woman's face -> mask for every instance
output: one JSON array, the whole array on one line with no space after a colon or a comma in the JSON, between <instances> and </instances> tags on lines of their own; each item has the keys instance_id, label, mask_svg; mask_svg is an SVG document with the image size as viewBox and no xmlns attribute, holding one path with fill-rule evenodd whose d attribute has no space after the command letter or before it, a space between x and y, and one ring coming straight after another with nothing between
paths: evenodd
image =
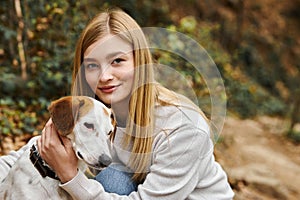
<instances>
[{"instance_id":1,"label":"woman's face","mask_svg":"<svg viewBox=\"0 0 300 200\"><path fill-rule=\"evenodd\" d=\"M84 53L84 61L83 65L85 69L85 74L87 82L91 88L99 98L101 100L106 104L122 103L129 100L131 93L133 84L134 72L134 63L133 50L130 44L129 44L120 38L111 34L108 34L88 47Z\"/></svg>"}]
</instances>

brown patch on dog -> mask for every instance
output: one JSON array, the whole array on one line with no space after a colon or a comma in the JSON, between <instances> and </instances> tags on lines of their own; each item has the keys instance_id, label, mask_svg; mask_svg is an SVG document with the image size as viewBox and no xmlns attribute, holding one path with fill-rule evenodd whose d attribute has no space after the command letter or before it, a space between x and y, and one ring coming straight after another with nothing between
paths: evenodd
<instances>
[{"instance_id":1,"label":"brown patch on dog","mask_svg":"<svg viewBox=\"0 0 300 200\"><path fill-rule=\"evenodd\" d=\"M110 140L113 141L114 141L115 135L117 128L117 122L115 118L115 116L112 110L110 108L111 112L110 114L107 109L103 108L103 110L104 114L110 117L111 119L111 124L112 124L114 128L113 130L109 135Z\"/></svg>"},{"instance_id":2,"label":"brown patch on dog","mask_svg":"<svg viewBox=\"0 0 300 200\"><path fill-rule=\"evenodd\" d=\"M108 117L109 115L108 111L104 108L103 109L104 115L105 113Z\"/></svg>"},{"instance_id":3,"label":"brown patch on dog","mask_svg":"<svg viewBox=\"0 0 300 200\"><path fill-rule=\"evenodd\" d=\"M112 133L110 135L110 140L113 141L114 141L115 135L117 128L117 122L114 114L112 110L111 112L111 116L110 114L111 122L112 126L113 124L114 129Z\"/></svg>"},{"instance_id":4,"label":"brown patch on dog","mask_svg":"<svg viewBox=\"0 0 300 200\"><path fill-rule=\"evenodd\" d=\"M49 111L54 125L58 131L60 135L65 136L71 133L72 132L76 122L78 121L78 119L86 114L93 108L93 104L92 100L86 97L76 96L66 96L68 97L63 97L59 99L52 102L48 108Z\"/></svg>"}]
</instances>

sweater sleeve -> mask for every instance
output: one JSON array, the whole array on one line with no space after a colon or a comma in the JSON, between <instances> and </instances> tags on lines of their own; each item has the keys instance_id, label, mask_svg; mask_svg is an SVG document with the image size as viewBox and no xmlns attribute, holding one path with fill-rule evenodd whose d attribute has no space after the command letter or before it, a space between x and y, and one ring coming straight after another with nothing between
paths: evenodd
<instances>
[{"instance_id":1,"label":"sweater sleeve","mask_svg":"<svg viewBox=\"0 0 300 200\"><path fill-rule=\"evenodd\" d=\"M205 195L197 196L196 199L215 199L213 192L217 191L223 193L226 197L222 199L231 199L231 191L229 187L223 187L218 184L218 180L223 179L214 169L215 165L210 163L213 156L213 146L208 134L202 131L187 125L180 127L167 136L161 137L156 142L154 149L152 165L148 174L143 184L139 185L137 192L133 192L128 196L120 196L116 194L106 193L100 183L94 180L88 179L80 172L70 181L60 186L64 189L75 199L120 200L136 200L161 199L165 200L184 199L192 199L192 195L193 191L202 189L206 191ZM211 182L205 179L212 172L219 178L214 178L215 182ZM204 187L197 189L199 182L209 182L209 184L203 184ZM226 188L225 192L222 188Z\"/></svg>"},{"instance_id":2,"label":"sweater sleeve","mask_svg":"<svg viewBox=\"0 0 300 200\"><path fill-rule=\"evenodd\" d=\"M30 148L33 143L34 143L38 136L37 137L33 137L29 142L18 150L16 151L12 151L7 155L1 156L0 159L0 182L6 177L9 172L9 171L14 164L23 153L29 148Z\"/></svg>"}]
</instances>

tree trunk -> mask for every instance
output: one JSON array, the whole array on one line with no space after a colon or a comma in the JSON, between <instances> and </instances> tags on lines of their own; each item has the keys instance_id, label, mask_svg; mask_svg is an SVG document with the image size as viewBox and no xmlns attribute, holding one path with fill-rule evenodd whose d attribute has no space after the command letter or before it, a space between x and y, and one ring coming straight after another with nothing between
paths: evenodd
<instances>
[{"instance_id":1,"label":"tree trunk","mask_svg":"<svg viewBox=\"0 0 300 200\"><path fill-rule=\"evenodd\" d=\"M243 27L244 21L244 0L239 0L238 3L237 14L237 18L236 33L237 37L236 35L236 43L239 45L242 39L243 28L245 27Z\"/></svg>"},{"instance_id":2,"label":"tree trunk","mask_svg":"<svg viewBox=\"0 0 300 200\"><path fill-rule=\"evenodd\" d=\"M23 36L24 22L22 12L21 3L20 5L20 0L15 0L15 8L18 20L17 38L18 46L18 50L21 67L21 76L23 80L25 80L27 79L27 75L26 68L27 68L26 63L25 53L23 43L23 39L22 34Z\"/></svg>"},{"instance_id":3,"label":"tree trunk","mask_svg":"<svg viewBox=\"0 0 300 200\"><path fill-rule=\"evenodd\" d=\"M14 22L16 21L15 19L15 15L14 2L10 1L8 3L8 8L7 12L8 18L11 20L8 20L8 25L9 29L13 30L15 29ZM9 59L12 61L15 57L16 53L15 48L16 45L15 40L13 37L9 37L8 44Z\"/></svg>"}]
</instances>

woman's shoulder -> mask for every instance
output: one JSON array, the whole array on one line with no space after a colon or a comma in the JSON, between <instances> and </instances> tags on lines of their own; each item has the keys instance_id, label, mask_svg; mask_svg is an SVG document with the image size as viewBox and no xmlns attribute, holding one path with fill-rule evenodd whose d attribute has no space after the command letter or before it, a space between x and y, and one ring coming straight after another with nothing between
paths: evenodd
<instances>
[{"instance_id":1,"label":"woman's shoulder","mask_svg":"<svg viewBox=\"0 0 300 200\"><path fill-rule=\"evenodd\" d=\"M193 102L190 99L183 95L167 89L161 86L158 86L159 92L156 105L156 110L155 112L157 124L164 123L171 123L168 125L179 126L184 125L188 125L192 128L200 128L207 132L209 131L208 120L200 108Z\"/></svg>"},{"instance_id":2,"label":"woman's shoulder","mask_svg":"<svg viewBox=\"0 0 300 200\"><path fill-rule=\"evenodd\" d=\"M204 115L202 114L200 109L196 109L194 106L184 103L180 104L157 105L156 108L155 114L156 120L155 126L159 128L159 129L172 130L179 129L183 127L188 127L191 129L195 129L200 130L204 132L209 133L209 128L208 121Z\"/></svg>"},{"instance_id":3,"label":"woman's shoulder","mask_svg":"<svg viewBox=\"0 0 300 200\"><path fill-rule=\"evenodd\" d=\"M213 146L211 142L210 135L210 131L209 126L205 118L196 110L189 107L184 106L172 105L166 106L158 106L156 110L157 115L155 127L155 135L153 143L153 152L159 152L163 149L168 148L166 149L177 151L177 148L184 149L189 146L189 152L194 155L200 157L204 157L210 154Z\"/></svg>"}]
</instances>

